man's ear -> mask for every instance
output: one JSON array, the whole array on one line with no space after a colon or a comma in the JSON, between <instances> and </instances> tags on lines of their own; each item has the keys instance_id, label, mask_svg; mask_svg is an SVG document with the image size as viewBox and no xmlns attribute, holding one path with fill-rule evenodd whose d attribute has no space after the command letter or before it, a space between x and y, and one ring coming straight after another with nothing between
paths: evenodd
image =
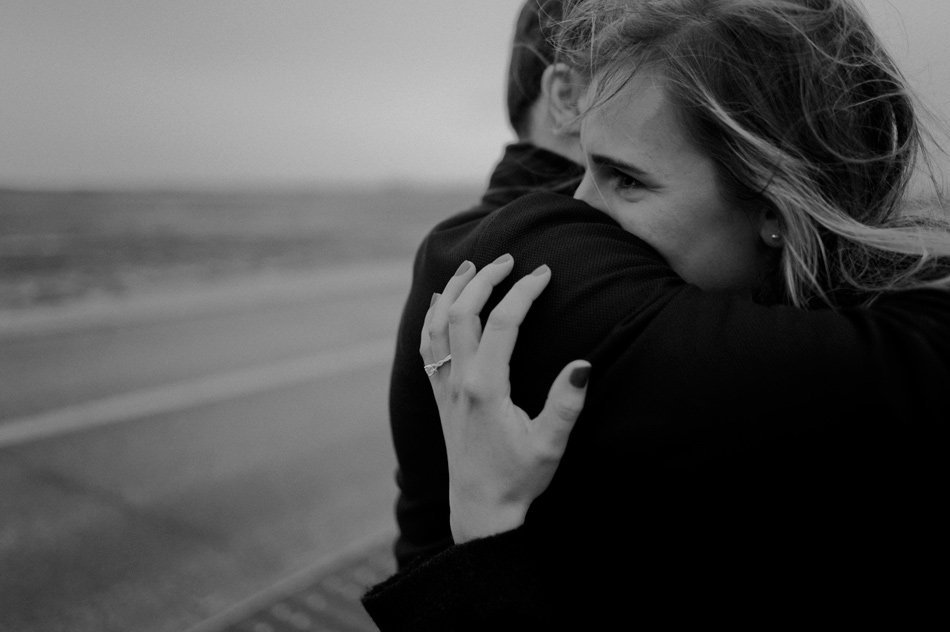
<instances>
[{"instance_id":1,"label":"man's ear","mask_svg":"<svg viewBox=\"0 0 950 632\"><path fill-rule=\"evenodd\" d=\"M553 130L556 134L575 135L580 133L580 116L579 101L585 85L577 74L567 64L557 63L547 67L542 76L542 97L548 105L549 111L553 124Z\"/></svg>"}]
</instances>

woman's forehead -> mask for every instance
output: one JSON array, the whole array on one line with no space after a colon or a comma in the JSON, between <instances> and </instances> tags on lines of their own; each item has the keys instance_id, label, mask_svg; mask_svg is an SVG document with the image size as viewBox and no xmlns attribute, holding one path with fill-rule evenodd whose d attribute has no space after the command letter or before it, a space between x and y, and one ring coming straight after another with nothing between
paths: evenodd
<instances>
[{"instance_id":1,"label":"woman's forehead","mask_svg":"<svg viewBox=\"0 0 950 632\"><path fill-rule=\"evenodd\" d=\"M664 82L651 74L639 73L630 78L606 100L591 105L582 122L582 144L589 150L589 146L610 147L612 152L641 154L645 152L666 154L684 151L692 147L674 105L668 98Z\"/></svg>"}]
</instances>

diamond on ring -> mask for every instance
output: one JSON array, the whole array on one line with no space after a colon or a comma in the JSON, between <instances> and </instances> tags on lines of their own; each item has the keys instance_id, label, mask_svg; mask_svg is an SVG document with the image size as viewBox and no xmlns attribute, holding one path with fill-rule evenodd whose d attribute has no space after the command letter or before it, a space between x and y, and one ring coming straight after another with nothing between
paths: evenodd
<instances>
[{"instance_id":1,"label":"diamond on ring","mask_svg":"<svg viewBox=\"0 0 950 632\"><path fill-rule=\"evenodd\" d=\"M424 369L428 377L430 377L435 374L438 369L443 365L451 360L452 356L449 353L445 358L438 362L431 364L425 365Z\"/></svg>"}]
</instances>

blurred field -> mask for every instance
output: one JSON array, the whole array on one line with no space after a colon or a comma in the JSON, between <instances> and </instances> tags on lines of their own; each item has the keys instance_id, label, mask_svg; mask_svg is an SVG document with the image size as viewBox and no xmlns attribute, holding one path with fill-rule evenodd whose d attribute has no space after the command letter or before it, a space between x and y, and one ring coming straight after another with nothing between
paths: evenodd
<instances>
[{"instance_id":1,"label":"blurred field","mask_svg":"<svg viewBox=\"0 0 950 632\"><path fill-rule=\"evenodd\" d=\"M32 306L58 304L99 295L123 295L173 286L225 282L261 272L317 270L323 266L410 257L428 228L440 220L477 202L479 191L474 187L449 189L384 188L363 190L141 191L112 191L66 192L0 190L0 309L18 309Z\"/></svg>"}]
</instances>

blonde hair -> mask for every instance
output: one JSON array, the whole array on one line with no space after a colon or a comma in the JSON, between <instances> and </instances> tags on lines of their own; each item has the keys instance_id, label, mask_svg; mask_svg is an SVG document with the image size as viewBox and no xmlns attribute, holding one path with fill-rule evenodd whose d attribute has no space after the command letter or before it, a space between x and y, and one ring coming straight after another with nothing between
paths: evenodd
<instances>
[{"instance_id":1,"label":"blonde hair","mask_svg":"<svg viewBox=\"0 0 950 632\"><path fill-rule=\"evenodd\" d=\"M568 64L606 88L595 95L594 106L612 98L627 79L646 66L665 77L668 95L694 143L717 163L722 181L739 199L760 200L776 213L783 230L783 249L775 274L780 299L802 307L817 299L832 305L869 302L883 292L928 287L950 289L950 226L918 117L917 104L902 75L870 27L861 9L851 0L573 0L558 31L558 52ZM930 218L907 210L908 186L920 168L929 174L937 198Z\"/></svg>"}]
</instances>

